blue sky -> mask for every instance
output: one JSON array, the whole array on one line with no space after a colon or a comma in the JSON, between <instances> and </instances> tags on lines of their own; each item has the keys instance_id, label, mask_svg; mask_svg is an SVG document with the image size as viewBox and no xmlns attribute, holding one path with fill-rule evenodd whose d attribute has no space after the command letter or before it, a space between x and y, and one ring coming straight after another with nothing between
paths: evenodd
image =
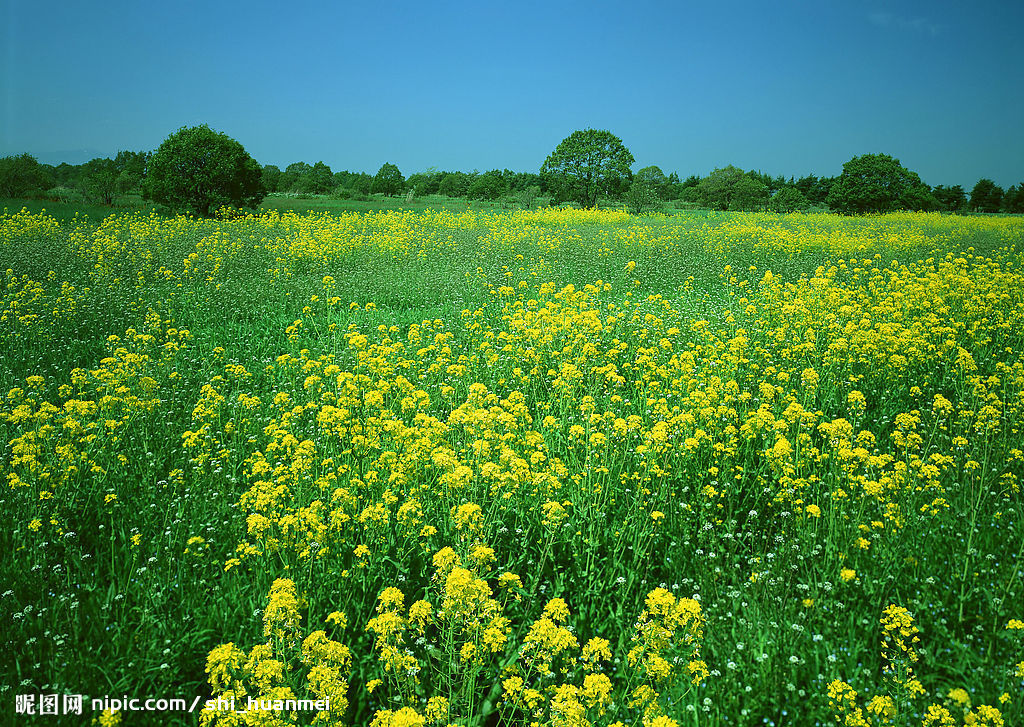
<instances>
[{"instance_id":1,"label":"blue sky","mask_svg":"<svg viewBox=\"0 0 1024 727\"><path fill-rule=\"evenodd\" d=\"M0 0L0 155L29 151L45 162L80 161L125 150L153 150L178 127L203 123L234 137L262 164L324 161L333 168L375 172L383 162L396 163L405 174L429 168L536 171L559 141L578 128L608 129L620 137L636 158L634 170L653 164L686 177L728 164L787 175L837 175L848 158L865 153L890 153L931 184L972 184L986 176L1004 186L1024 182L1024 3L1013 1L756 0L709 2L488 2L262 2L127 2L118 0L36 3Z\"/></svg>"}]
</instances>

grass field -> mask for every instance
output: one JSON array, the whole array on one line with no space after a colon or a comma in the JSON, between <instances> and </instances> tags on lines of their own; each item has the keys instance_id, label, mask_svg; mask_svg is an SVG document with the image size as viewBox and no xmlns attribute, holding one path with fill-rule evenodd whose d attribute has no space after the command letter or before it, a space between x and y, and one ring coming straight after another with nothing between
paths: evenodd
<instances>
[{"instance_id":1,"label":"grass field","mask_svg":"<svg viewBox=\"0 0 1024 727\"><path fill-rule=\"evenodd\" d=\"M1024 219L907 214L854 219L826 215L708 214L637 218L617 211L423 209L371 212L266 213L214 221L130 213L107 217L28 211L0 216L0 415L2 495L0 641L4 711L23 693L330 701L330 711L85 714L105 724L593 725L1024 725L1024 598L1020 480L1024 473Z\"/></svg>"}]
</instances>

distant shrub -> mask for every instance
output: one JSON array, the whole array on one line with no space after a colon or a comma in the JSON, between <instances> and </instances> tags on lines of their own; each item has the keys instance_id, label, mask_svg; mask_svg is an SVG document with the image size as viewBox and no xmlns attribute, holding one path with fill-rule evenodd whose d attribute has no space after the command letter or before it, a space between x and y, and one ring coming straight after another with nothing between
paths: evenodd
<instances>
[{"instance_id":1,"label":"distant shrub","mask_svg":"<svg viewBox=\"0 0 1024 727\"><path fill-rule=\"evenodd\" d=\"M44 199L65 203L81 203L85 202L85 195L79 190L63 186L57 186L45 191L42 195Z\"/></svg>"}]
</instances>

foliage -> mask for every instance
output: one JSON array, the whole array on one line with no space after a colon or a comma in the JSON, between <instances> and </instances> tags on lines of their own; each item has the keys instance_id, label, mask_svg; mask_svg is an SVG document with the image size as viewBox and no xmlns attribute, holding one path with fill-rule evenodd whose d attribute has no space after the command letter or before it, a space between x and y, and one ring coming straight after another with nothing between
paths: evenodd
<instances>
[{"instance_id":1,"label":"foliage","mask_svg":"<svg viewBox=\"0 0 1024 727\"><path fill-rule=\"evenodd\" d=\"M695 189L695 201L708 208L718 210L726 210L730 208L735 190L741 180L748 179L742 170L732 165L721 168L717 168L706 177L700 180Z\"/></svg>"},{"instance_id":2,"label":"foliage","mask_svg":"<svg viewBox=\"0 0 1024 727\"><path fill-rule=\"evenodd\" d=\"M320 160L310 168L306 172L298 182L299 191L308 194L324 194L331 190L334 186L334 176L329 166Z\"/></svg>"},{"instance_id":3,"label":"foliage","mask_svg":"<svg viewBox=\"0 0 1024 727\"><path fill-rule=\"evenodd\" d=\"M982 178L975 185L970 194L970 200L969 205L972 210L978 212L998 212L1002 204L1004 191L990 179Z\"/></svg>"},{"instance_id":4,"label":"foliage","mask_svg":"<svg viewBox=\"0 0 1024 727\"><path fill-rule=\"evenodd\" d=\"M170 135L153 154L143 186L144 197L178 211L188 211L201 216L211 216L219 208L229 206L253 208L258 207L266 193L262 183L262 170L259 164L251 158L240 143L206 125L185 127Z\"/></svg>"},{"instance_id":5,"label":"foliage","mask_svg":"<svg viewBox=\"0 0 1024 727\"><path fill-rule=\"evenodd\" d=\"M729 203L729 209L739 211L760 211L764 209L770 198L770 192L768 186L748 175L744 175L736 183L732 190L731 199Z\"/></svg>"},{"instance_id":6,"label":"foliage","mask_svg":"<svg viewBox=\"0 0 1024 727\"><path fill-rule=\"evenodd\" d=\"M633 176L633 184L641 184L652 190L662 199L669 199L671 191L671 184L670 180L658 166L649 166L640 169ZM675 181L678 182L678 176Z\"/></svg>"},{"instance_id":7,"label":"foliage","mask_svg":"<svg viewBox=\"0 0 1024 727\"><path fill-rule=\"evenodd\" d=\"M438 192L443 195L451 197L466 197L474 179L471 175L461 172L451 172L443 175L439 183Z\"/></svg>"},{"instance_id":8,"label":"foliage","mask_svg":"<svg viewBox=\"0 0 1024 727\"><path fill-rule=\"evenodd\" d=\"M638 215L653 212L661 208L662 201L657 192L645 183L634 180L624 196L624 201L628 210L631 214Z\"/></svg>"},{"instance_id":9,"label":"foliage","mask_svg":"<svg viewBox=\"0 0 1024 727\"><path fill-rule=\"evenodd\" d=\"M635 159L619 138L605 130L584 129L576 131L562 141L546 159L541 168L541 176L558 201L575 201L585 208L595 208L600 196L616 196L624 190L631 178L630 167Z\"/></svg>"},{"instance_id":10,"label":"foliage","mask_svg":"<svg viewBox=\"0 0 1024 727\"><path fill-rule=\"evenodd\" d=\"M831 208L843 214L857 214L878 213L904 209L917 210L929 208L929 192L917 174L904 168L897 159L885 154L866 154L852 159L844 164L842 173L833 184L826 200Z\"/></svg>"},{"instance_id":11,"label":"foliage","mask_svg":"<svg viewBox=\"0 0 1024 727\"><path fill-rule=\"evenodd\" d=\"M814 175L809 175L796 180L794 185L811 205L821 207L825 207L827 197L836 178L828 177L818 177Z\"/></svg>"},{"instance_id":12,"label":"foliage","mask_svg":"<svg viewBox=\"0 0 1024 727\"><path fill-rule=\"evenodd\" d=\"M796 186L790 186L788 185L781 188L771 199L768 206L773 212L788 213L805 209L808 205L807 201Z\"/></svg>"},{"instance_id":13,"label":"foliage","mask_svg":"<svg viewBox=\"0 0 1024 727\"><path fill-rule=\"evenodd\" d=\"M120 190L119 181L120 174L115 161L110 159L96 158L85 164L79 179L79 185L89 200L100 202L107 205L113 204L115 196Z\"/></svg>"},{"instance_id":14,"label":"foliage","mask_svg":"<svg viewBox=\"0 0 1024 727\"><path fill-rule=\"evenodd\" d=\"M268 193L272 193L280 191L279 186L282 175L280 168L275 165L265 165L262 169L261 176L262 182L264 187Z\"/></svg>"},{"instance_id":15,"label":"foliage","mask_svg":"<svg viewBox=\"0 0 1024 727\"><path fill-rule=\"evenodd\" d=\"M471 183L467 191L467 197L474 199L495 200L505 196L508 192L508 185L500 170L492 170L476 176Z\"/></svg>"},{"instance_id":16,"label":"foliage","mask_svg":"<svg viewBox=\"0 0 1024 727\"><path fill-rule=\"evenodd\" d=\"M118 175L116 186L118 192L122 194L141 191L142 183L146 175L151 156L151 152L135 152L123 150L118 152L113 161L113 165Z\"/></svg>"},{"instance_id":17,"label":"foliage","mask_svg":"<svg viewBox=\"0 0 1024 727\"><path fill-rule=\"evenodd\" d=\"M1003 198L1003 210L1010 213L1024 213L1024 182L1018 185L1011 185L1007 190Z\"/></svg>"},{"instance_id":18,"label":"foliage","mask_svg":"<svg viewBox=\"0 0 1024 727\"><path fill-rule=\"evenodd\" d=\"M382 194L386 196L395 196L402 192L404 183L404 178L396 165L389 163L384 163L374 177L370 192Z\"/></svg>"},{"instance_id":19,"label":"foliage","mask_svg":"<svg viewBox=\"0 0 1024 727\"><path fill-rule=\"evenodd\" d=\"M515 193L515 199L522 208L526 210L532 209L537 203L541 193L539 185L534 185L525 188Z\"/></svg>"},{"instance_id":20,"label":"foliage","mask_svg":"<svg viewBox=\"0 0 1024 727\"><path fill-rule=\"evenodd\" d=\"M49 188L52 184L52 180L43 168L33 156L25 153L20 155L0 158L0 196L9 197L22 197L34 192Z\"/></svg>"},{"instance_id":21,"label":"foliage","mask_svg":"<svg viewBox=\"0 0 1024 727\"><path fill-rule=\"evenodd\" d=\"M967 197L962 187L958 185L947 187L943 185L938 185L932 189L932 195L936 201L936 209L940 211L953 212L961 212L967 208Z\"/></svg>"}]
</instances>

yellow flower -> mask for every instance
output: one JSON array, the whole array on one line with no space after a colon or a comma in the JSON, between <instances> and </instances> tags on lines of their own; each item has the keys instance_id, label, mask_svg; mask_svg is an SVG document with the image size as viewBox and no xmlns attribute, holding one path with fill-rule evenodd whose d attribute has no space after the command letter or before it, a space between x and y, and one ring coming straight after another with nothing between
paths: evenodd
<instances>
[{"instance_id":1,"label":"yellow flower","mask_svg":"<svg viewBox=\"0 0 1024 727\"><path fill-rule=\"evenodd\" d=\"M850 582L856 578L856 571L852 569L845 568L840 571L840 576L844 582Z\"/></svg>"},{"instance_id":2,"label":"yellow flower","mask_svg":"<svg viewBox=\"0 0 1024 727\"><path fill-rule=\"evenodd\" d=\"M949 691L947 695L950 700L962 707L970 708L971 704L971 701L967 691L961 688L954 688Z\"/></svg>"},{"instance_id":3,"label":"yellow flower","mask_svg":"<svg viewBox=\"0 0 1024 727\"><path fill-rule=\"evenodd\" d=\"M268 594L268 602L263 614L264 628L264 635L273 635L280 638L297 627L301 619L298 609L298 602L294 580L287 579L275 579Z\"/></svg>"},{"instance_id":4,"label":"yellow flower","mask_svg":"<svg viewBox=\"0 0 1024 727\"><path fill-rule=\"evenodd\" d=\"M550 618L556 623L562 623L569 617L569 610L565 601L561 598L554 598L549 601L544 608L543 613Z\"/></svg>"},{"instance_id":5,"label":"yellow flower","mask_svg":"<svg viewBox=\"0 0 1024 727\"><path fill-rule=\"evenodd\" d=\"M510 572L506 572L499 576L498 581L499 588L506 589L510 589L514 587L519 588L523 588L523 583L519 576Z\"/></svg>"},{"instance_id":6,"label":"yellow flower","mask_svg":"<svg viewBox=\"0 0 1024 727\"><path fill-rule=\"evenodd\" d=\"M345 629L347 625L347 619L344 613L336 611L331 613L326 617L325 622L337 626L341 629Z\"/></svg>"}]
</instances>

